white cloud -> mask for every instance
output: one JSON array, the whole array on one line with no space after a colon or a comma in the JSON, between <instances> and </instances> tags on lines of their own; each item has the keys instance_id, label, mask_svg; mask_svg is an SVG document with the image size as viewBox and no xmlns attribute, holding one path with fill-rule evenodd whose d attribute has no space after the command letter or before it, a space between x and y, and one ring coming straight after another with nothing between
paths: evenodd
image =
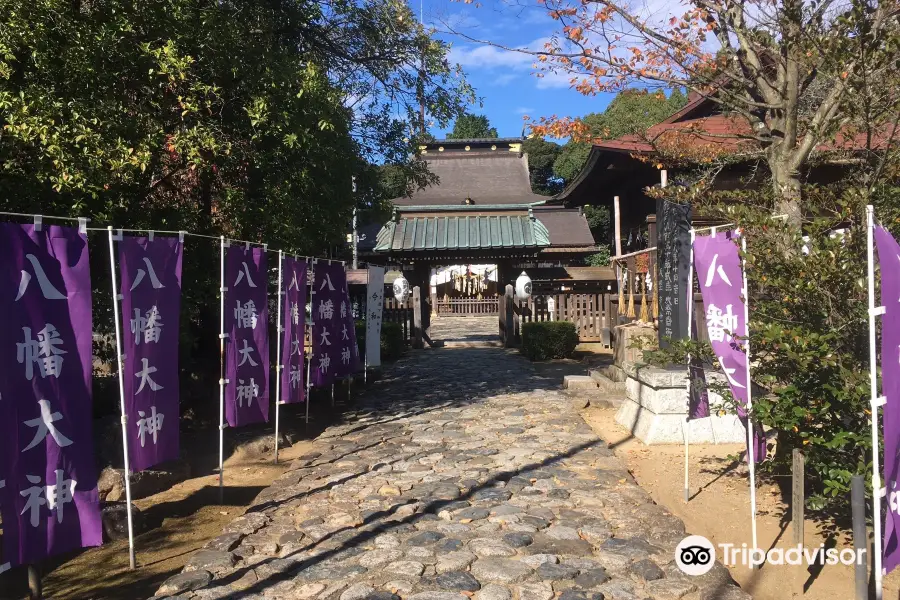
<instances>
[{"instance_id":1,"label":"white cloud","mask_svg":"<svg viewBox=\"0 0 900 600\"><path fill-rule=\"evenodd\" d=\"M512 68L517 69L530 69L535 57L519 52L506 50L488 45L455 46L451 49L449 58L451 62L455 62L465 67L480 69Z\"/></svg>"},{"instance_id":2,"label":"white cloud","mask_svg":"<svg viewBox=\"0 0 900 600\"><path fill-rule=\"evenodd\" d=\"M532 108L524 107L519 107L514 110L515 114L525 115L532 114L536 112L536 109Z\"/></svg>"}]
</instances>

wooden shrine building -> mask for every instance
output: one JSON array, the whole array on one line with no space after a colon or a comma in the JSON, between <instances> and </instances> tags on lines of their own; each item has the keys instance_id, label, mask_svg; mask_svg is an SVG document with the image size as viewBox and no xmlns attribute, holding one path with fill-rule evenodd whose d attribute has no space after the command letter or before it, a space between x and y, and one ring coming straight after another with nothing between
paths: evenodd
<instances>
[{"instance_id":1,"label":"wooden shrine building","mask_svg":"<svg viewBox=\"0 0 900 600\"><path fill-rule=\"evenodd\" d=\"M437 183L405 197L395 199L393 217L373 236L359 243L360 255L370 262L401 270L412 286L420 286L431 304L454 294L496 305L496 297L525 270L534 281L541 280L543 270L552 270L565 276L565 267L584 266L585 257L598 251L582 209L548 204L549 198L534 193L531 189L527 155L522 151L522 138L499 138L495 139L438 140L419 148L430 171L438 176Z\"/></svg>"}]
</instances>

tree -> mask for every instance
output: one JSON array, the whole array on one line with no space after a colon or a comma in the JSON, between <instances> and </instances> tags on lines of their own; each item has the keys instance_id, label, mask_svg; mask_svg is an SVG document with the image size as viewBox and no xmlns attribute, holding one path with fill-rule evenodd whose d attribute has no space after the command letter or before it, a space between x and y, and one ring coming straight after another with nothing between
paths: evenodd
<instances>
[{"instance_id":1,"label":"tree","mask_svg":"<svg viewBox=\"0 0 900 600\"><path fill-rule=\"evenodd\" d=\"M744 155L756 155L768 166L777 207L797 225L801 217L802 175L820 144L840 134L863 132L870 142L878 137L878 125L895 121L897 110L896 77L896 62L900 25L898 4L892 0L849 0L845 2L790 0L774 3L761 0L692 0L683 14L673 16L666 22L648 18L616 0L581 2L570 0L538 0L562 26L541 51L517 50L537 56L541 70L569 74L574 88L587 95L635 84L660 87L680 86L707 95L748 126L739 135L748 142ZM582 135L584 129L571 119L547 118L533 129L539 134ZM866 106L864 120L854 123L851 115L858 106Z\"/></svg>"},{"instance_id":2,"label":"tree","mask_svg":"<svg viewBox=\"0 0 900 600\"><path fill-rule=\"evenodd\" d=\"M559 192L562 188L562 182L554 176L553 167L554 163L562 148L557 144L547 141L541 137L531 135L523 144L523 150L528 158L529 172L532 189L535 193L543 195L552 195Z\"/></svg>"},{"instance_id":3,"label":"tree","mask_svg":"<svg viewBox=\"0 0 900 600\"><path fill-rule=\"evenodd\" d=\"M429 37L405 4L379 0L348 4L295 0L232 3L206 0L161 0L137 3L127 0L0 0L0 207L8 211L90 217L94 223L131 228L178 229L271 243L271 247L315 255L343 242L356 200L365 208L380 208L372 157L404 166L414 185L429 181L423 162L413 159L420 101L424 101L431 119L446 125L472 102L471 89L447 60L448 46ZM184 258L184 312L183 365L203 356L217 362L217 350L203 347L204 340L215 340L219 317L207 310L219 288L214 245L199 241ZM99 275L95 324L110 327L106 280ZM109 268L102 253L93 252L97 273ZM351 177L357 175L358 195L351 194Z\"/></svg>"},{"instance_id":4,"label":"tree","mask_svg":"<svg viewBox=\"0 0 900 600\"><path fill-rule=\"evenodd\" d=\"M455 122L452 132L447 135L447 139L488 139L497 138L498 134L496 128L491 127L488 118L483 115L464 114L458 117Z\"/></svg>"},{"instance_id":5,"label":"tree","mask_svg":"<svg viewBox=\"0 0 900 600\"><path fill-rule=\"evenodd\" d=\"M603 113L591 113L581 119L582 123L588 127L590 140L595 141L601 139L615 139L627 134L643 134L649 127L662 121L682 108L687 103L687 98L680 89L676 88L667 97L661 89L654 92L638 89L628 89L621 92L612 100ZM579 140L571 140L565 144L554 165L554 174L568 183L580 172L590 152L591 142Z\"/></svg>"}]
</instances>

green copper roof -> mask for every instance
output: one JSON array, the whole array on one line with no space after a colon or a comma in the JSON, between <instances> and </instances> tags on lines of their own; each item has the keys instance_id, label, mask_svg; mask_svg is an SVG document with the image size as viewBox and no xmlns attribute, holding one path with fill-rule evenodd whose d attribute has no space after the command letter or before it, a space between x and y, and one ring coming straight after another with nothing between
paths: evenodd
<instances>
[{"instance_id":1,"label":"green copper roof","mask_svg":"<svg viewBox=\"0 0 900 600\"><path fill-rule=\"evenodd\" d=\"M550 243L548 230L538 219L524 215L502 216L466 216L404 217L386 224L378 234L374 251L381 252L427 250L439 250L548 247Z\"/></svg>"}]
</instances>

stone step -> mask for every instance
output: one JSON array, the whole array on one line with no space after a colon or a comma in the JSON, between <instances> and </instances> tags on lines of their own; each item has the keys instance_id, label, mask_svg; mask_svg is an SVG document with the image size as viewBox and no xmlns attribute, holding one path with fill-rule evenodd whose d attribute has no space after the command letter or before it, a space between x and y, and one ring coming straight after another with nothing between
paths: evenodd
<instances>
[{"instance_id":1,"label":"stone step","mask_svg":"<svg viewBox=\"0 0 900 600\"><path fill-rule=\"evenodd\" d=\"M503 344L500 340L482 340L468 341L458 340L452 341L443 341L442 346L446 348L502 348Z\"/></svg>"},{"instance_id":2,"label":"stone step","mask_svg":"<svg viewBox=\"0 0 900 600\"><path fill-rule=\"evenodd\" d=\"M565 375L563 382L563 389L596 389L598 386L596 381L592 377L583 375Z\"/></svg>"},{"instance_id":3,"label":"stone step","mask_svg":"<svg viewBox=\"0 0 900 600\"><path fill-rule=\"evenodd\" d=\"M598 385L596 386L605 392L612 394L625 394L625 385L624 381L620 382L610 378L606 373L609 370L605 368L601 370L589 370L589 377Z\"/></svg>"}]
</instances>

